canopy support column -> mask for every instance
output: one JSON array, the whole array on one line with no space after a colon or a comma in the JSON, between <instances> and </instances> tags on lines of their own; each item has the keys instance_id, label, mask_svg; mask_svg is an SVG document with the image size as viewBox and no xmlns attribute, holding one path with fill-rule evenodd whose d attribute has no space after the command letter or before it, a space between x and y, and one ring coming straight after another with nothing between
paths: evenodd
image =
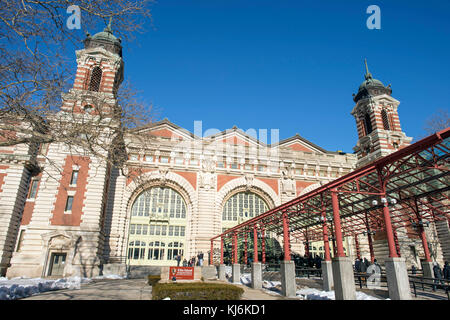
<instances>
[{"instance_id":1,"label":"canopy support column","mask_svg":"<svg viewBox=\"0 0 450 320\"><path fill-rule=\"evenodd\" d=\"M334 285L336 300L355 300L356 296L354 276L352 262L350 258L345 256L343 248L343 241L339 208L338 189L331 189L331 195L334 223L334 231L337 249L337 254L332 260L332 266Z\"/></svg>"},{"instance_id":2,"label":"canopy support column","mask_svg":"<svg viewBox=\"0 0 450 320\"><path fill-rule=\"evenodd\" d=\"M334 289L333 277L332 266L330 251L327 225L326 212L325 205L323 199L323 194L321 197L322 206L321 211L321 218L323 225L323 234L324 248L325 252L324 259L321 264L322 271L323 285L323 291L330 291Z\"/></svg>"},{"instance_id":3,"label":"canopy support column","mask_svg":"<svg viewBox=\"0 0 450 320\"><path fill-rule=\"evenodd\" d=\"M297 288L295 280L295 265L293 261L291 261L290 254L290 244L289 223L287 213L283 212L282 218L283 222L283 233L284 259L281 263L280 268L282 287L282 295L289 297L295 297Z\"/></svg>"}]
</instances>

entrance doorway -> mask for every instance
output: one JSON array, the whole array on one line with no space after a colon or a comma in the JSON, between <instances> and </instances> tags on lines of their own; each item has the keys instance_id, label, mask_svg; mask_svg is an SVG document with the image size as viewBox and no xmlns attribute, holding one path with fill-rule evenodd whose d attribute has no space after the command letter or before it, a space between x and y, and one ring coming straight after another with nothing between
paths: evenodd
<instances>
[{"instance_id":1,"label":"entrance doorway","mask_svg":"<svg viewBox=\"0 0 450 320\"><path fill-rule=\"evenodd\" d=\"M51 262L49 272L49 276L62 276L64 270L66 258L66 253L52 253L51 256Z\"/></svg>"}]
</instances>

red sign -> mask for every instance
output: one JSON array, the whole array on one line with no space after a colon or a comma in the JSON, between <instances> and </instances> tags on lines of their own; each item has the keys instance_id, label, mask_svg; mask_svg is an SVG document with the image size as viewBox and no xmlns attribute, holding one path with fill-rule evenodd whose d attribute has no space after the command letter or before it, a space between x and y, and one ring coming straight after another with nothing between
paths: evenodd
<instances>
[{"instance_id":1,"label":"red sign","mask_svg":"<svg viewBox=\"0 0 450 320\"><path fill-rule=\"evenodd\" d=\"M177 280L194 280L194 267L170 267L169 272L169 279L172 280L174 276Z\"/></svg>"}]
</instances>

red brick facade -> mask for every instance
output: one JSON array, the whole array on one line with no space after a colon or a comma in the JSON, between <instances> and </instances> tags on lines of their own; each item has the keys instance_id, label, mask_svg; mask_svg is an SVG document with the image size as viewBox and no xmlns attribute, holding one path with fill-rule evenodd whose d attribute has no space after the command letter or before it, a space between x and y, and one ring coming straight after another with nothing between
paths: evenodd
<instances>
[{"instance_id":1,"label":"red brick facade","mask_svg":"<svg viewBox=\"0 0 450 320\"><path fill-rule=\"evenodd\" d=\"M83 211L86 188L88 180L90 159L88 157L74 156L67 156L65 160L65 164L63 168L62 176L58 190L52 213L52 217L50 220L51 225L79 226L82 220ZM72 208L71 212L65 212L66 203L69 191L75 191ZM73 170L73 166L78 166L79 168L78 178L76 186L71 186L70 182Z\"/></svg>"}]
</instances>

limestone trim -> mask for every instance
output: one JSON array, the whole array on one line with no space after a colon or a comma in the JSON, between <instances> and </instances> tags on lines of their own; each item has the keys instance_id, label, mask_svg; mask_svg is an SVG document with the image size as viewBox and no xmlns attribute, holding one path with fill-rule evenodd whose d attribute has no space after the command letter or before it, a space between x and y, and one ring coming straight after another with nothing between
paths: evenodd
<instances>
[{"instance_id":1,"label":"limestone trim","mask_svg":"<svg viewBox=\"0 0 450 320\"><path fill-rule=\"evenodd\" d=\"M180 175L170 171L163 173L152 171L142 174L138 179L139 182L133 181L126 187L123 198L128 199L126 205L126 214L124 235L122 236L127 240L123 242L122 252L121 256L125 256L128 244L129 232L129 227L131 216L131 212L132 206L136 198L144 191L153 187L168 187L173 189L181 195L187 206L186 219L186 232L185 237L187 244L186 253L192 252L193 241L192 232L193 219L194 213L198 212L198 205L196 200L196 192L188 180Z\"/></svg>"}]
</instances>

